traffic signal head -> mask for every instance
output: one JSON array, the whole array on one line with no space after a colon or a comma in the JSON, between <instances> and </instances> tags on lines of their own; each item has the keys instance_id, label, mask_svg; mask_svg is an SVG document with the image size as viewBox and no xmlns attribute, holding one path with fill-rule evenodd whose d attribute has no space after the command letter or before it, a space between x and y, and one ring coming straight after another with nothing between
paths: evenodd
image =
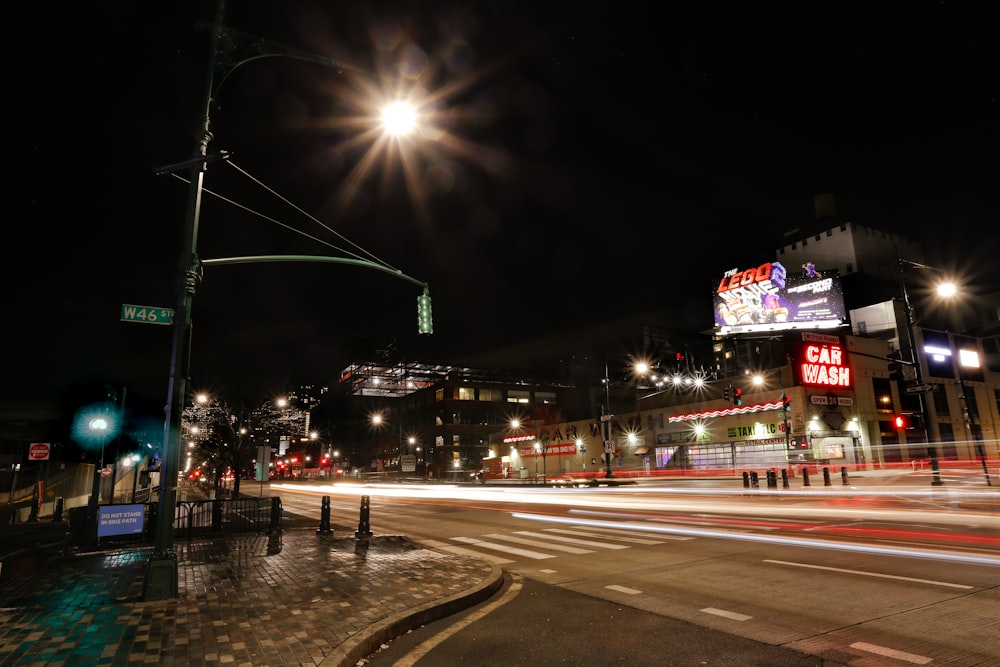
<instances>
[{"instance_id":1,"label":"traffic signal head","mask_svg":"<svg viewBox=\"0 0 1000 667\"><path fill-rule=\"evenodd\" d=\"M903 430L909 427L909 418L905 415L895 415L893 419L893 426L898 430Z\"/></svg>"},{"instance_id":2,"label":"traffic signal head","mask_svg":"<svg viewBox=\"0 0 1000 667\"><path fill-rule=\"evenodd\" d=\"M903 369L903 364L899 361L890 361L888 365L889 375L889 379L892 381L901 382L904 380Z\"/></svg>"},{"instance_id":3,"label":"traffic signal head","mask_svg":"<svg viewBox=\"0 0 1000 667\"><path fill-rule=\"evenodd\" d=\"M431 298L428 292L425 291L422 295L418 296L417 308L418 318L418 332L422 334L429 334L433 333Z\"/></svg>"},{"instance_id":4,"label":"traffic signal head","mask_svg":"<svg viewBox=\"0 0 1000 667\"><path fill-rule=\"evenodd\" d=\"M790 399L787 395L783 394L782 397L783 408L784 412L791 412L791 403Z\"/></svg>"},{"instance_id":5,"label":"traffic signal head","mask_svg":"<svg viewBox=\"0 0 1000 667\"><path fill-rule=\"evenodd\" d=\"M734 389L733 396L733 401L736 406L742 405L742 396L743 390L738 387Z\"/></svg>"},{"instance_id":6,"label":"traffic signal head","mask_svg":"<svg viewBox=\"0 0 1000 667\"><path fill-rule=\"evenodd\" d=\"M727 385L724 389L724 398L728 403L731 399L731 386Z\"/></svg>"}]
</instances>

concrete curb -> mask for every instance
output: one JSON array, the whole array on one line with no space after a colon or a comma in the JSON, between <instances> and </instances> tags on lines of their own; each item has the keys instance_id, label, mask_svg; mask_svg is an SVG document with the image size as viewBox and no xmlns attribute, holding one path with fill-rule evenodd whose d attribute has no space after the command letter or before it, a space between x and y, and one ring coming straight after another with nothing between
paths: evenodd
<instances>
[{"instance_id":1,"label":"concrete curb","mask_svg":"<svg viewBox=\"0 0 1000 667\"><path fill-rule=\"evenodd\" d=\"M319 663L319 667L352 667L365 657L374 652L381 644L418 627L443 618L473 606L489 598L501 588L503 583L503 570L494 564L488 577L472 588L444 599L432 602L385 619L366 628L364 636L352 637L338 646Z\"/></svg>"}]
</instances>

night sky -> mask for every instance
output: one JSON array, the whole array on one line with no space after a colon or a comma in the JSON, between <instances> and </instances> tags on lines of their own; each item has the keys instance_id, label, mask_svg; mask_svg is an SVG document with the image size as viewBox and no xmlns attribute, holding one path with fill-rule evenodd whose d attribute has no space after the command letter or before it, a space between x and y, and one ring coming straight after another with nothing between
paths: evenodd
<instances>
[{"instance_id":1,"label":"night sky","mask_svg":"<svg viewBox=\"0 0 1000 667\"><path fill-rule=\"evenodd\" d=\"M233 159L209 165L204 186L229 201L205 194L198 248L202 259L266 254L343 255L337 248L360 248L431 287L435 334L417 335L415 285L372 270L325 264L256 264L207 268L193 309L192 387L267 397L304 381L331 383L350 358L351 341L390 339L415 360L443 361L648 312L678 328L708 329L712 322L711 287L724 270L770 259L787 232L814 224L814 196L832 192L842 218L921 240L935 266L961 266L975 281L997 276L997 46L987 9L968 3L682 3L615 3L463 2L419 3L229 1L224 23L242 32L337 61L339 68L280 57L252 61L230 72L211 107L211 152L227 150ZM122 303L173 307L188 185L153 168L191 158L208 76L209 33L194 27L215 15L215 1L33 5L10 24L26 34L7 97L21 104L21 124L7 127L21 142L6 164L16 181L8 196L6 351L2 399L48 399L102 383L126 387L136 401L166 402L171 328L118 321ZM432 135L406 145L406 154L373 151L371 114L361 100L417 87L431 97ZM236 37L223 51L237 61L252 54L250 38Z\"/></svg>"}]
</instances>

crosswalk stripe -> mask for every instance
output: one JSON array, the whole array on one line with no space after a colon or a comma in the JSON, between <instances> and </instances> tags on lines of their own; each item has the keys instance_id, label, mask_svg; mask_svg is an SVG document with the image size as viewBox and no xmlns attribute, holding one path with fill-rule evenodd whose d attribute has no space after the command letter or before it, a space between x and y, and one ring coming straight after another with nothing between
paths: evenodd
<instances>
[{"instance_id":1,"label":"crosswalk stripe","mask_svg":"<svg viewBox=\"0 0 1000 667\"><path fill-rule=\"evenodd\" d=\"M453 537L452 540L485 548L534 559L545 559L557 557L553 555L537 552L481 540L476 538L458 537Z\"/></svg>"},{"instance_id":2,"label":"crosswalk stripe","mask_svg":"<svg viewBox=\"0 0 1000 667\"><path fill-rule=\"evenodd\" d=\"M477 557L499 565L507 564L515 562L515 561L497 556L492 554L479 552L474 550L452 545L434 540L423 541L423 545L439 550L460 555L467 555Z\"/></svg>"},{"instance_id":3,"label":"crosswalk stripe","mask_svg":"<svg viewBox=\"0 0 1000 667\"><path fill-rule=\"evenodd\" d=\"M543 533L537 533L529 531L516 531L516 533L533 537L543 537L547 539L596 547L610 550L623 549L631 548L626 545L613 544L563 537L552 535L547 535Z\"/></svg>"},{"instance_id":4,"label":"crosswalk stripe","mask_svg":"<svg viewBox=\"0 0 1000 667\"><path fill-rule=\"evenodd\" d=\"M574 554L580 554L595 553L591 550L584 549L558 544L553 544L536 540L525 539L513 536L498 534L487 534L482 537L493 539L504 540L530 546L541 547Z\"/></svg>"},{"instance_id":5,"label":"crosswalk stripe","mask_svg":"<svg viewBox=\"0 0 1000 667\"><path fill-rule=\"evenodd\" d=\"M631 543L651 545L659 544L663 544L664 540L656 540L632 537L603 534L584 531L553 528L548 528L544 531L549 532L561 533L586 537L602 537Z\"/></svg>"}]
</instances>

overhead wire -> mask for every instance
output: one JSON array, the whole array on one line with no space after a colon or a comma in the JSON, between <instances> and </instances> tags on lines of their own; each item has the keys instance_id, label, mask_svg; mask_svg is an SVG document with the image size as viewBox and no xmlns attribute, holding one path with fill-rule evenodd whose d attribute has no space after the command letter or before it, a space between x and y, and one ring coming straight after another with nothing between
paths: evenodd
<instances>
[{"instance_id":1,"label":"overhead wire","mask_svg":"<svg viewBox=\"0 0 1000 667\"><path fill-rule=\"evenodd\" d=\"M355 252L308 233L294 226L262 213L208 188L202 187L203 192L251 214L353 258L365 261L371 260L380 265L394 271L399 271L399 269L362 247L280 194L244 169L234 164L231 159L224 161L230 165L239 173L278 199L337 237L341 239L361 253ZM188 179L175 172L170 174L185 183L190 184Z\"/></svg>"}]
</instances>

